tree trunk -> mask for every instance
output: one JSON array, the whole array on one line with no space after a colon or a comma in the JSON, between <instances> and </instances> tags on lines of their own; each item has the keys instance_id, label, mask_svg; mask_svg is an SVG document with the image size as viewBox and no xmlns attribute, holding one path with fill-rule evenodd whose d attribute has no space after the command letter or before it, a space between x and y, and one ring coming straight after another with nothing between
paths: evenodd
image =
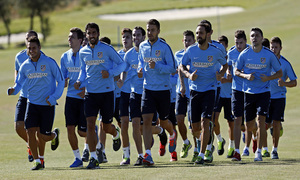
<instances>
[{"instance_id":1,"label":"tree trunk","mask_svg":"<svg viewBox=\"0 0 300 180\"><path fill-rule=\"evenodd\" d=\"M34 8L31 9L30 20L30 26L29 30L33 30L34 26L34 18L35 12Z\"/></svg>"}]
</instances>

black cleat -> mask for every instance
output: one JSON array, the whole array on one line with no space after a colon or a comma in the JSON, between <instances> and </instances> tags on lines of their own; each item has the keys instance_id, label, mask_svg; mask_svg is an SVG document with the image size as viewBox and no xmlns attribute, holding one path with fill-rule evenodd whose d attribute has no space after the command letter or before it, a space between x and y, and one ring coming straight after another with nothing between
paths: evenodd
<instances>
[{"instance_id":1,"label":"black cleat","mask_svg":"<svg viewBox=\"0 0 300 180\"><path fill-rule=\"evenodd\" d=\"M60 132L58 128L55 128L54 131L55 135L56 133L56 138L54 138L51 142L51 148L53 151L56 150L59 144L59 134Z\"/></svg>"}]
</instances>

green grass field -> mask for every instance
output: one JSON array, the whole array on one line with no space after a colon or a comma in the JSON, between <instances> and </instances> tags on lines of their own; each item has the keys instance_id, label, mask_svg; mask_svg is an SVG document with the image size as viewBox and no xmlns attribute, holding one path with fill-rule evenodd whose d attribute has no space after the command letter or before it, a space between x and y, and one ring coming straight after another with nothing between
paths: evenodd
<instances>
[{"instance_id":1,"label":"green grass field","mask_svg":"<svg viewBox=\"0 0 300 180\"><path fill-rule=\"evenodd\" d=\"M67 132L65 126L63 111L65 99L65 93L58 102L54 127L59 127L61 131L60 147L54 152L50 150L50 142L46 146L45 158L46 168L42 171L34 172L30 171L32 164L27 161L26 145L15 133L13 125L15 106L18 96L7 97L6 92L8 87L13 86L14 78L14 57L22 48L14 48L13 44L11 47L0 51L0 98L0 141L2 145L0 149L0 169L1 179L35 179L39 178L48 179L204 179L208 178L217 179L300 179L300 143L298 138L300 125L299 118L300 93L299 87L288 89L287 102L284 126L284 134L280 140L279 149L279 160L264 159L264 162L253 163L254 154L242 159L242 162L232 162L226 158L227 149L222 157L214 153L214 163L203 166L195 166L190 162L192 153L185 159L180 159L176 162L169 162L170 156L168 152L162 157L158 156L159 140L155 135L155 143L152 150L155 166L150 168L129 166L120 168L119 164L122 159L122 151L114 152L112 148L112 142L111 137L107 136L106 151L109 163L100 165L101 169L97 170L75 169L67 168L74 160L72 151L67 139ZM294 0L287 1L283 0L267 0L239 1L227 0L221 1L213 0L208 2L192 0L181 1L177 0L162 0L146 1L138 0L128 1L122 0L96 7L87 7L79 8L75 11L67 10L56 12L51 14L52 33L47 42L42 44L42 50L59 63L61 54L68 49L67 36L71 27L77 26L83 29L87 22L95 22L100 25L101 35L111 37L113 45L118 42L117 27L128 27L132 28L137 25L145 27L146 22L131 22L105 21L97 19L97 15L108 13L117 13L174 8L186 8L206 6L239 6L246 8L244 12L220 17L220 26L217 26L217 17L205 18L212 22L214 31L213 39L217 39L218 35L224 34L228 37L230 46L234 44L233 39L235 30L244 29L248 35L251 27L257 26L262 29L265 37L270 38L278 35L283 41L282 55L290 61L294 68L296 74L300 75L300 61L298 61L300 18L300 1ZM187 29L195 30L196 25L203 18L184 20L161 21L161 32L160 36L165 38L175 52L183 47L181 41L183 31ZM23 18L17 20L13 20L11 26L12 32L25 32L28 27L29 19ZM222 135L228 142L227 124L221 113L220 118ZM131 165L135 162L137 155L134 143L131 137ZM181 138L178 138L177 152L181 151L182 143ZM5 34L4 25L0 23L0 34ZM270 136L268 132L268 145L270 151L272 147ZM83 139L80 139L80 152L83 147ZM35 27L39 27L37 18ZM241 149L245 146L241 142Z\"/></svg>"}]
</instances>

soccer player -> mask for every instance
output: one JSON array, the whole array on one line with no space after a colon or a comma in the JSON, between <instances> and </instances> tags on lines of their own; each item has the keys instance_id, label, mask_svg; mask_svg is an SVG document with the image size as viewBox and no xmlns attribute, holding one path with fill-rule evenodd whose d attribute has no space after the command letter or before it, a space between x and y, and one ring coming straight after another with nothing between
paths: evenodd
<instances>
[{"instance_id":1,"label":"soccer player","mask_svg":"<svg viewBox=\"0 0 300 180\"><path fill-rule=\"evenodd\" d=\"M270 45L270 49L272 50L279 60L281 64L281 67L283 75L278 79L273 80L269 83L271 83L271 96L270 107L267 120L265 121L268 123L272 123L273 127L273 138L272 136L273 142L273 146L271 154L271 158L274 159L279 159L278 153L278 149L277 151L280 136L281 124L284 120L284 112L286 101L286 91L287 93L286 87L293 87L297 86L297 77L291 65L288 60L283 57L280 53L282 49L282 43L280 38L278 37L272 37L271 40Z\"/></svg>"},{"instance_id":2,"label":"soccer player","mask_svg":"<svg viewBox=\"0 0 300 180\"><path fill-rule=\"evenodd\" d=\"M78 135L82 137L86 137L86 119L84 115L84 100L83 100L85 92L85 88L83 87L79 90L74 89L74 84L78 78L80 70L79 51L81 49L81 45L84 37L83 33L80 28L76 28L71 28L68 37L69 46L71 49L62 54L61 61L61 70L65 79L65 87L68 87L67 96L66 94L65 113L66 124L68 135L68 139L72 149L75 157L75 161L70 166L70 168L78 167L82 167L83 165L82 159L85 157L81 158L78 146L78 140L75 131L77 125ZM87 149L87 145L85 147L83 155Z\"/></svg>"},{"instance_id":3,"label":"soccer player","mask_svg":"<svg viewBox=\"0 0 300 180\"><path fill-rule=\"evenodd\" d=\"M208 32L208 42L214 45L218 48L220 49L223 54L224 58L227 58L227 53L225 48L222 44L217 41L211 39L213 32L212 26L209 20L203 20L199 23L203 23L209 26L210 28L210 32ZM214 147L213 145L214 137L213 132L210 133L212 134L208 145L206 150L204 160L208 162L212 162L213 158ZM218 132L215 132L217 138L218 144L218 152L224 152L224 148L225 142L224 138L222 138L221 133L217 131ZM217 88L215 96L214 109L215 110L219 101L220 97L221 82L218 79L217 84ZM214 122L216 118L214 111L213 110L212 120L211 118L210 126L210 130L212 131L215 129L214 126L218 126L217 128L218 130L219 124L217 121L216 124ZM214 70L219 71L221 67L220 63L217 63L217 66L215 66L216 69Z\"/></svg>"},{"instance_id":4,"label":"soccer player","mask_svg":"<svg viewBox=\"0 0 300 180\"><path fill-rule=\"evenodd\" d=\"M18 135L25 141L27 145L28 157L29 162L31 162L34 160L30 149L28 144L28 140L26 131L25 126L25 121L24 123L25 118L27 103L27 85L25 82L21 90L17 105L16 104L15 121L15 129ZM24 49L16 55L15 60L15 81L18 73L23 62L25 62L29 57L27 53L27 49ZM40 134L39 131L37 135L38 139L39 157L43 166L44 166L44 159L45 143L41 137L40 139ZM38 35L35 31L31 30L26 33L25 38L25 44L27 47L27 41L31 36L35 36L38 37Z\"/></svg>"},{"instance_id":5,"label":"soccer player","mask_svg":"<svg viewBox=\"0 0 300 180\"><path fill-rule=\"evenodd\" d=\"M208 37L211 36L211 27L205 23L201 23L197 25L196 32L196 38L198 43L189 47L186 51L182 59L182 66L184 75L189 78L190 96L189 108L190 108L193 135L200 139L201 137L201 150L194 164L204 164L204 154L208 144L210 137L210 133L209 128L213 110L215 99L215 93L217 86L217 80L221 80L221 77L223 77L228 67L226 60L222 51L208 41ZM216 67L219 62L222 66L220 71L216 71ZM191 66L189 70L187 69L187 65ZM180 86L185 86L182 82ZM202 132L200 138L200 130Z\"/></svg>"},{"instance_id":6,"label":"soccer player","mask_svg":"<svg viewBox=\"0 0 300 180\"><path fill-rule=\"evenodd\" d=\"M143 164L148 165L152 165L154 164L151 153L152 131L151 125L154 114L157 111L159 115L160 123L161 127L167 130L170 134L169 141L169 152L171 153L175 150L176 146L176 135L171 122L168 119L169 110L170 104L170 74L176 72L175 66L175 62L172 51L168 44L164 41L157 37L160 32L160 23L155 19L150 19L147 23L147 32L148 40L143 42L140 44L139 53L138 77L140 78L144 77L144 89L142 97L142 107L143 129L143 135L146 152L143 160Z\"/></svg>"},{"instance_id":7,"label":"soccer player","mask_svg":"<svg viewBox=\"0 0 300 180\"><path fill-rule=\"evenodd\" d=\"M129 137L128 133L129 119L129 102L131 90L130 84L131 82L131 77L127 76L129 68L128 65L125 71L121 73L120 78L117 82L118 85L121 90L120 102L119 107L120 111L121 127L121 134L123 150L123 159L120 165L129 165L130 163L130 154ZM122 49L118 52L123 59L124 57L126 52L133 47L132 34L132 30L128 28L124 28L122 31L122 41L123 49Z\"/></svg>"},{"instance_id":8,"label":"soccer player","mask_svg":"<svg viewBox=\"0 0 300 180\"><path fill-rule=\"evenodd\" d=\"M182 74L181 67L182 58L187 48L195 43L195 37L193 32L189 30L187 30L183 32L183 38L182 43L183 41L184 48L179 51L176 52L174 56L176 60L179 67L178 68L178 75L183 77L182 78L178 78L177 82L176 93L176 102L175 106L176 112L176 118L178 126L178 129L183 141L183 145L182 150L180 153L180 157L185 159L188 155L188 151L192 148L192 145L188 139L187 134L187 129L185 124L184 121L187 113L190 91L189 92L188 79L182 76L185 76ZM182 79L184 79L184 85L185 83L184 89L181 88L180 81ZM197 150L196 141L195 143L195 147L194 151L197 157L199 153Z\"/></svg>"},{"instance_id":9,"label":"soccer player","mask_svg":"<svg viewBox=\"0 0 300 180\"><path fill-rule=\"evenodd\" d=\"M276 79L282 76L282 72L279 61L272 51L262 46L263 32L258 28L252 28L250 34L250 39L252 46L245 49L239 56L237 61L235 75L244 78L244 86L243 90L245 94L244 93L245 104L245 115L246 125L247 131L251 131L254 129L256 121L255 120L257 116L258 136L258 147L255 153L255 157L254 161L262 161L262 157L261 152L262 145L266 140L266 128L265 121L268 110L269 103L270 97L270 80ZM271 75L272 68L274 69L275 73Z\"/></svg>"},{"instance_id":10,"label":"soccer player","mask_svg":"<svg viewBox=\"0 0 300 180\"><path fill-rule=\"evenodd\" d=\"M22 88L26 82L27 88L27 96L28 100L25 118L25 126L27 131L28 143L34 159L34 167L30 170L35 170L44 169L39 158L37 149L38 143L36 136L37 132L40 131L40 137L45 141L51 141L51 149L55 151L59 143L59 129L55 128L51 133L54 119L56 101L59 99L63 92L64 84L64 79L60 70L55 60L41 53L41 47L39 39L35 36L31 36L28 40L27 45L27 53L29 57L21 66L13 88L8 88L8 95L16 95Z\"/></svg>"},{"instance_id":11,"label":"soccer player","mask_svg":"<svg viewBox=\"0 0 300 180\"><path fill-rule=\"evenodd\" d=\"M270 48L270 43L268 39L267 38L263 38L262 43L262 45L268 48L269 50Z\"/></svg>"},{"instance_id":12,"label":"soccer player","mask_svg":"<svg viewBox=\"0 0 300 180\"><path fill-rule=\"evenodd\" d=\"M102 117L102 127L105 132L113 135L113 148L116 149L121 147L120 133L112 123L112 121L114 110L114 76L116 76L125 70L125 64L123 60L114 49L113 47L105 43L100 42L99 39L100 32L99 27L96 23L88 23L85 28L86 35L90 43L79 51L79 58L81 62L81 68L79 76L76 83L74 85L75 89L79 89L81 84L85 81L87 81L86 86L86 92L84 102L84 109L87 122L87 141L89 146L91 157L87 169L92 169L99 168L99 163L97 159L96 150L97 138L95 132L95 123L99 110ZM114 62L117 67L112 67Z\"/></svg>"}]
</instances>

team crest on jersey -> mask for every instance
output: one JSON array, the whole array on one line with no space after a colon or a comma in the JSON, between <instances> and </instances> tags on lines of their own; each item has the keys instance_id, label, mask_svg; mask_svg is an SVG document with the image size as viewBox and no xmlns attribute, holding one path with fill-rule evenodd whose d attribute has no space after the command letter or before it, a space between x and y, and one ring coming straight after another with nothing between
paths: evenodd
<instances>
[{"instance_id":1,"label":"team crest on jersey","mask_svg":"<svg viewBox=\"0 0 300 180\"><path fill-rule=\"evenodd\" d=\"M266 62L266 58L261 58L260 62L261 60L261 63L265 64L264 63Z\"/></svg>"},{"instance_id":2,"label":"team crest on jersey","mask_svg":"<svg viewBox=\"0 0 300 180\"><path fill-rule=\"evenodd\" d=\"M208 56L207 59L210 63L211 62L213 61L213 56Z\"/></svg>"},{"instance_id":3,"label":"team crest on jersey","mask_svg":"<svg viewBox=\"0 0 300 180\"><path fill-rule=\"evenodd\" d=\"M46 65L41 65L40 69L41 67L41 71L45 71L46 69Z\"/></svg>"},{"instance_id":4,"label":"team crest on jersey","mask_svg":"<svg viewBox=\"0 0 300 180\"><path fill-rule=\"evenodd\" d=\"M98 52L97 56L99 57L97 58L102 58L103 56L103 52Z\"/></svg>"},{"instance_id":5,"label":"team crest on jersey","mask_svg":"<svg viewBox=\"0 0 300 180\"><path fill-rule=\"evenodd\" d=\"M161 51L160 50L156 50L155 53L156 56L159 57L161 53Z\"/></svg>"}]
</instances>

